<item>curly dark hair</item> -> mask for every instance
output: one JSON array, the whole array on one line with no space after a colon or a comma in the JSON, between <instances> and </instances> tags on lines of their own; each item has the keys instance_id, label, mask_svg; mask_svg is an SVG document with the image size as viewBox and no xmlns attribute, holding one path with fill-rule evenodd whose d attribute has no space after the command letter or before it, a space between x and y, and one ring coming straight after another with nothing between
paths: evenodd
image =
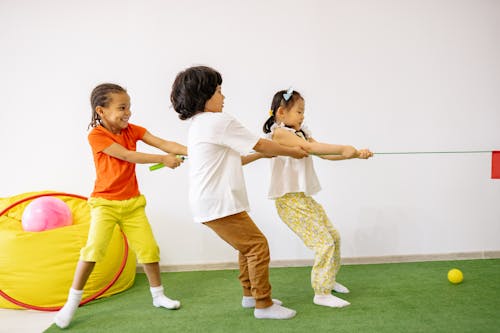
<instances>
[{"instance_id":1,"label":"curly dark hair","mask_svg":"<svg viewBox=\"0 0 500 333\"><path fill-rule=\"evenodd\" d=\"M172 90L170 98L174 110L178 113L181 120L185 120L190 118L199 112L203 112L207 101L214 95L217 87L222 84L222 77L220 73L210 67L204 66L196 66L185 69L177 75L172 86Z\"/></svg>"}]
</instances>

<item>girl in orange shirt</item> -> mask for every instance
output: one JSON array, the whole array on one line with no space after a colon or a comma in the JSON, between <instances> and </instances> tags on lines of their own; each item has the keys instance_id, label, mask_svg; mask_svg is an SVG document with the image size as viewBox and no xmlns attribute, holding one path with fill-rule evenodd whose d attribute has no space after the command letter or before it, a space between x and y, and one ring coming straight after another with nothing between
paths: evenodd
<instances>
[{"instance_id":1,"label":"girl in orange shirt","mask_svg":"<svg viewBox=\"0 0 500 333\"><path fill-rule=\"evenodd\" d=\"M136 254L139 263L143 264L150 286L154 306L175 309L180 308L180 302L165 296L161 281L159 265L159 249L145 213L146 200L139 192L135 171L135 163L161 163L173 169L179 166L184 161L175 155L187 155L187 147L178 143L164 140L149 133L145 128L128 123L131 115L130 98L125 89L117 85L106 83L96 87L91 93L92 119L89 126L93 128L87 137L92 149L96 172L96 179L94 189L88 201L91 208L91 220L87 243L81 251L79 260L67 301L55 317L54 323L61 328L69 326L73 316L80 303L85 285L95 265L104 255L116 224L118 224L126 236L131 248ZM168 154L153 154L136 152L136 142L140 140L167 153Z\"/></svg>"}]
</instances>

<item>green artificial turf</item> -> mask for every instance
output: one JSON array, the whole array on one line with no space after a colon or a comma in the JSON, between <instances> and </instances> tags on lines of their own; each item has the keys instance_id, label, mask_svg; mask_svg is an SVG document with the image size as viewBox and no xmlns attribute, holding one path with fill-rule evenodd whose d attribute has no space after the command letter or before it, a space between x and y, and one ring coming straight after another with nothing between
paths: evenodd
<instances>
[{"instance_id":1,"label":"green artificial turf","mask_svg":"<svg viewBox=\"0 0 500 333\"><path fill-rule=\"evenodd\" d=\"M500 259L445 261L391 264L353 265L343 266L337 279L349 288L351 293L339 296L351 302L350 306L340 309L322 307L312 304L313 292L310 286L310 267L286 268L271 268L271 281L273 289L273 297L281 299L287 307L297 310L297 316L289 320L261 320L253 318L253 310L241 308L241 290L238 283L236 270L163 273L162 276L167 295L183 302L180 310L160 309L153 307L145 274L138 274L134 285L131 289L111 297L94 301L78 309L72 323L65 331L78 332L235 332L453 332L500 332ZM459 268L464 274L464 282L455 286L447 281L447 271L452 268ZM53 325L44 332L62 332Z\"/></svg>"}]
</instances>

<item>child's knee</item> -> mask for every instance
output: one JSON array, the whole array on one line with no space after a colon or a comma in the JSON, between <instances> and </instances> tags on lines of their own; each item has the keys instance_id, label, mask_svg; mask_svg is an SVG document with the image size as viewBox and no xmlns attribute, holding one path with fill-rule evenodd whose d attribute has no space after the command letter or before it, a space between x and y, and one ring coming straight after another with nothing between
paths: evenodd
<instances>
[{"instance_id":1,"label":"child's knee","mask_svg":"<svg viewBox=\"0 0 500 333\"><path fill-rule=\"evenodd\" d=\"M160 257L159 248L157 245L153 245L155 246L144 247L135 251L136 252L137 260L140 264L158 262L160 261Z\"/></svg>"},{"instance_id":2,"label":"child's knee","mask_svg":"<svg viewBox=\"0 0 500 333\"><path fill-rule=\"evenodd\" d=\"M262 258L262 260L265 260L270 261L270 253L268 244L267 240L264 236L254 245L255 251L257 251L260 258Z\"/></svg>"},{"instance_id":3,"label":"child's knee","mask_svg":"<svg viewBox=\"0 0 500 333\"><path fill-rule=\"evenodd\" d=\"M86 251L82 251L81 250L79 259L80 261L91 262L100 262L105 256L105 251L95 251L90 250Z\"/></svg>"},{"instance_id":4,"label":"child's knee","mask_svg":"<svg viewBox=\"0 0 500 333\"><path fill-rule=\"evenodd\" d=\"M316 246L314 246L318 252L331 252L335 251L335 248L338 247L339 243L336 243L340 241L336 239L335 239L332 234L330 237L325 237L316 243Z\"/></svg>"}]
</instances>

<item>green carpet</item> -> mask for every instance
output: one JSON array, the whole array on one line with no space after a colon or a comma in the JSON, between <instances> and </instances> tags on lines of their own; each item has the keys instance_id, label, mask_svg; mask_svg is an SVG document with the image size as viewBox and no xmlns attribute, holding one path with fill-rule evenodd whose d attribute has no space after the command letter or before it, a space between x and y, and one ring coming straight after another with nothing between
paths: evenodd
<instances>
[{"instance_id":1,"label":"green carpet","mask_svg":"<svg viewBox=\"0 0 500 333\"><path fill-rule=\"evenodd\" d=\"M281 299L287 307L297 310L297 316L289 320L258 320L253 317L253 310L240 307L241 292L237 278L238 272L234 270L168 273L161 274L168 296L182 301L181 310L171 310L153 308L145 275L138 274L135 284L131 289L111 297L95 301L79 308L67 332L117 332L121 333L140 332L348 332L500 332L500 259L482 260L448 261L390 264L358 265L343 266L337 279L351 289L351 294L338 295L352 303L349 307L338 309L322 307L312 304L313 293L310 284L310 267L271 269L271 281L273 288L273 297ZM457 285L450 284L446 278L448 270L457 267L464 273L464 282ZM44 332L62 332L53 325Z\"/></svg>"}]
</instances>

